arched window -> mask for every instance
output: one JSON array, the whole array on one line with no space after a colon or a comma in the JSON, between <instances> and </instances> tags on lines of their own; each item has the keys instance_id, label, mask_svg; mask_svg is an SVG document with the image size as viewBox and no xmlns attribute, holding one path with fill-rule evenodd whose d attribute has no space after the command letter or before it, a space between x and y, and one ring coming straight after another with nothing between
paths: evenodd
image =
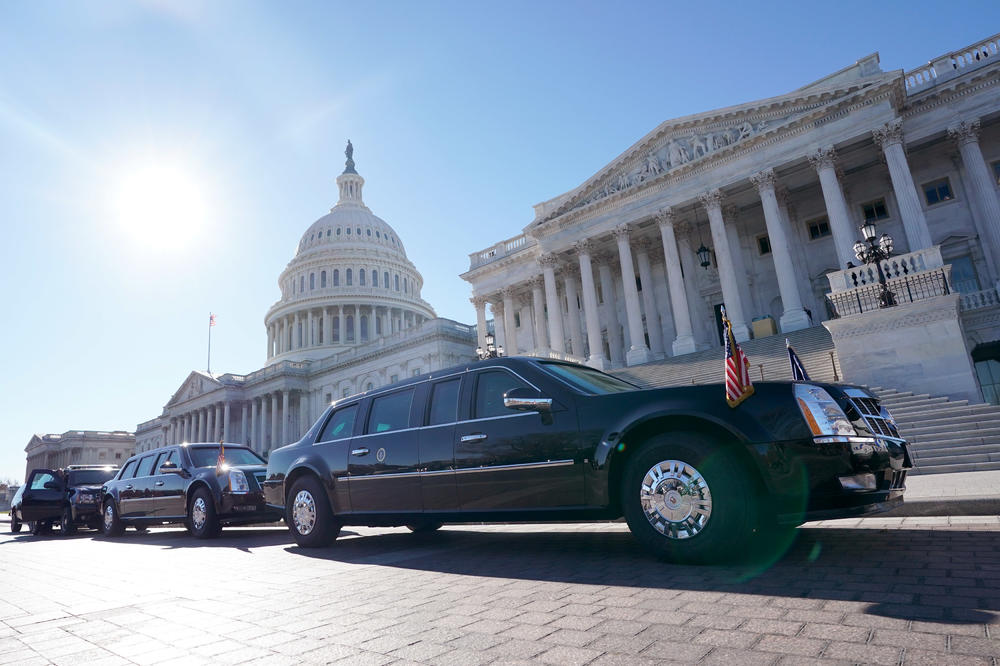
<instances>
[{"instance_id":1,"label":"arched window","mask_svg":"<svg viewBox=\"0 0 1000 666\"><path fill-rule=\"evenodd\" d=\"M398 274L394 276L394 281L395 291L399 291L400 289L399 276Z\"/></svg>"},{"instance_id":2,"label":"arched window","mask_svg":"<svg viewBox=\"0 0 1000 666\"><path fill-rule=\"evenodd\" d=\"M300 285L299 289L300 293L305 291L305 277L303 274L300 278Z\"/></svg>"},{"instance_id":3,"label":"arched window","mask_svg":"<svg viewBox=\"0 0 1000 666\"><path fill-rule=\"evenodd\" d=\"M404 276L403 283L403 287L404 293L408 293L408 281Z\"/></svg>"},{"instance_id":4,"label":"arched window","mask_svg":"<svg viewBox=\"0 0 1000 666\"><path fill-rule=\"evenodd\" d=\"M384 271L383 276L383 284L386 289L390 289L390 284L389 273Z\"/></svg>"},{"instance_id":5,"label":"arched window","mask_svg":"<svg viewBox=\"0 0 1000 666\"><path fill-rule=\"evenodd\" d=\"M372 231L370 228L366 230L367 236L370 237L372 236Z\"/></svg>"},{"instance_id":6,"label":"arched window","mask_svg":"<svg viewBox=\"0 0 1000 666\"><path fill-rule=\"evenodd\" d=\"M377 337L383 334L382 328L382 317L375 317L375 331Z\"/></svg>"},{"instance_id":7,"label":"arched window","mask_svg":"<svg viewBox=\"0 0 1000 666\"><path fill-rule=\"evenodd\" d=\"M339 236L341 235L341 228L337 228L336 231L336 235Z\"/></svg>"},{"instance_id":8,"label":"arched window","mask_svg":"<svg viewBox=\"0 0 1000 666\"><path fill-rule=\"evenodd\" d=\"M346 330L345 332L347 341L354 341L354 315L346 315Z\"/></svg>"},{"instance_id":9,"label":"arched window","mask_svg":"<svg viewBox=\"0 0 1000 666\"><path fill-rule=\"evenodd\" d=\"M332 340L336 342L340 342L340 319L339 315L335 315L332 320Z\"/></svg>"},{"instance_id":10,"label":"arched window","mask_svg":"<svg viewBox=\"0 0 1000 666\"><path fill-rule=\"evenodd\" d=\"M376 287L378 286L378 275L377 270L372 270L371 275L371 286Z\"/></svg>"},{"instance_id":11,"label":"arched window","mask_svg":"<svg viewBox=\"0 0 1000 666\"><path fill-rule=\"evenodd\" d=\"M310 290L316 289L315 288L315 273L310 273Z\"/></svg>"},{"instance_id":12,"label":"arched window","mask_svg":"<svg viewBox=\"0 0 1000 666\"><path fill-rule=\"evenodd\" d=\"M366 284L366 271L363 269L359 269L359 285L361 286L365 286Z\"/></svg>"},{"instance_id":13,"label":"arched window","mask_svg":"<svg viewBox=\"0 0 1000 666\"><path fill-rule=\"evenodd\" d=\"M369 319L367 315L360 315L360 336L362 341L369 339Z\"/></svg>"},{"instance_id":14,"label":"arched window","mask_svg":"<svg viewBox=\"0 0 1000 666\"><path fill-rule=\"evenodd\" d=\"M334 269L333 272L333 286L339 286L340 284L340 276L339 269Z\"/></svg>"},{"instance_id":15,"label":"arched window","mask_svg":"<svg viewBox=\"0 0 1000 666\"><path fill-rule=\"evenodd\" d=\"M356 230L357 235L360 236L362 232L362 231L360 227L357 227Z\"/></svg>"},{"instance_id":16,"label":"arched window","mask_svg":"<svg viewBox=\"0 0 1000 666\"><path fill-rule=\"evenodd\" d=\"M346 228L346 233L347 235L351 235L352 231L350 227Z\"/></svg>"},{"instance_id":17,"label":"arched window","mask_svg":"<svg viewBox=\"0 0 1000 666\"><path fill-rule=\"evenodd\" d=\"M373 390L374 386L372 382L368 382L366 385L366 391L370 391Z\"/></svg>"},{"instance_id":18,"label":"arched window","mask_svg":"<svg viewBox=\"0 0 1000 666\"><path fill-rule=\"evenodd\" d=\"M346 269L346 285L350 287L353 283L353 273L351 268L347 268L349 269Z\"/></svg>"},{"instance_id":19,"label":"arched window","mask_svg":"<svg viewBox=\"0 0 1000 666\"><path fill-rule=\"evenodd\" d=\"M321 272L320 284L321 288L325 288L327 285L327 274L325 270Z\"/></svg>"}]
</instances>

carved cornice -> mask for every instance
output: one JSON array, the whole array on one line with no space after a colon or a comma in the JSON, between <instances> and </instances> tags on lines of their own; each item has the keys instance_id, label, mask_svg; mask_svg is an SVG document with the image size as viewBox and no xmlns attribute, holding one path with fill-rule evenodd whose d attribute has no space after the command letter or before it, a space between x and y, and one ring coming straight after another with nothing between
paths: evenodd
<instances>
[{"instance_id":1,"label":"carved cornice","mask_svg":"<svg viewBox=\"0 0 1000 666\"><path fill-rule=\"evenodd\" d=\"M596 246L595 242L592 239L586 238L577 241L573 243L573 250L578 255L586 255L590 256L594 253Z\"/></svg>"},{"instance_id":2,"label":"carved cornice","mask_svg":"<svg viewBox=\"0 0 1000 666\"><path fill-rule=\"evenodd\" d=\"M493 295L494 300L490 301L491 308L495 316L502 316L504 309L502 298L499 292Z\"/></svg>"},{"instance_id":3,"label":"carved cornice","mask_svg":"<svg viewBox=\"0 0 1000 666\"><path fill-rule=\"evenodd\" d=\"M751 175L750 178L751 183L757 187L759 192L763 193L767 190L775 190L776 178L773 168L767 168Z\"/></svg>"},{"instance_id":4,"label":"carved cornice","mask_svg":"<svg viewBox=\"0 0 1000 666\"><path fill-rule=\"evenodd\" d=\"M501 291L502 296L505 298L513 299L516 294L516 289L512 286L506 286Z\"/></svg>"},{"instance_id":5,"label":"carved cornice","mask_svg":"<svg viewBox=\"0 0 1000 666\"><path fill-rule=\"evenodd\" d=\"M963 120L958 123L947 128L948 136L960 146L978 142L980 130L980 120L977 118L969 120Z\"/></svg>"},{"instance_id":6,"label":"carved cornice","mask_svg":"<svg viewBox=\"0 0 1000 666\"><path fill-rule=\"evenodd\" d=\"M710 210L713 208L717 209L721 211L721 207L724 200L724 196L720 189L714 189L699 196L699 201L706 209Z\"/></svg>"},{"instance_id":7,"label":"carved cornice","mask_svg":"<svg viewBox=\"0 0 1000 666\"><path fill-rule=\"evenodd\" d=\"M808 160L815 170L818 172L824 169L835 168L837 159L836 150L831 146L826 146L818 149L813 153L808 156Z\"/></svg>"},{"instance_id":8,"label":"carved cornice","mask_svg":"<svg viewBox=\"0 0 1000 666\"><path fill-rule=\"evenodd\" d=\"M527 281L528 285L533 289L544 289L544 278L540 275L536 275Z\"/></svg>"},{"instance_id":9,"label":"carved cornice","mask_svg":"<svg viewBox=\"0 0 1000 666\"><path fill-rule=\"evenodd\" d=\"M540 266L544 268L555 268L559 263L559 259L557 255L553 253L545 253L538 257L537 261Z\"/></svg>"},{"instance_id":10,"label":"carved cornice","mask_svg":"<svg viewBox=\"0 0 1000 666\"><path fill-rule=\"evenodd\" d=\"M668 226L676 224L676 214L672 207L665 207L656 212L656 218L658 225L663 226L667 225Z\"/></svg>"},{"instance_id":11,"label":"carved cornice","mask_svg":"<svg viewBox=\"0 0 1000 666\"><path fill-rule=\"evenodd\" d=\"M627 222L614 227L612 234L618 242L623 240L627 242L632 231L631 226Z\"/></svg>"},{"instance_id":12,"label":"carved cornice","mask_svg":"<svg viewBox=\"0 0 1000 666\"><path fill-rule=\"evenodd\" d=\"M486 296L475 296L469 299L471 303L475 306L477 310L484 307L488 301Z\"/></svg>"},{"instance_id":13,"label":"carved cornice","mask_svg":"<svg viewBox=\"0 0 1000 666\"><path fill-rule=\"evenodd\" d=\"M872 131L874 141L884 150L888 147L895 144L902 144L903 140L902 123L902 118L896 118L880 127L876 128Z\"/></svg>"}]
</instances>

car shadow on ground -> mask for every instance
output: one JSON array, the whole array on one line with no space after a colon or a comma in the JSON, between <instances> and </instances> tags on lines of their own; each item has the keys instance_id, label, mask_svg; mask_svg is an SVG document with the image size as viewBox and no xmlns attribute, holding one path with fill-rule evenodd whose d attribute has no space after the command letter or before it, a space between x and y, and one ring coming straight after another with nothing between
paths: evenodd
<instances>
[{"instance_id":1,"label":"car shadow on ground","mask_svg":"<svg viewBox=\"0 0 1000 666\"><path fill-rule=\"evenodd\" d=\"M291 546L287 550L304 556L348 563L372 564L461 575L672 590L705 591L868 603L864 612L887 617L945 623L990 623L1000 618L1000 533L993 531L968 531L909 529L798 528L793 542L766 549L726 565L674 565L654 559L625 531L519 532L512 526L501 532L444 529L432 534L386 533L358 538L342 538L329 548L308 549Z\"/></svg>"}]
</instances>

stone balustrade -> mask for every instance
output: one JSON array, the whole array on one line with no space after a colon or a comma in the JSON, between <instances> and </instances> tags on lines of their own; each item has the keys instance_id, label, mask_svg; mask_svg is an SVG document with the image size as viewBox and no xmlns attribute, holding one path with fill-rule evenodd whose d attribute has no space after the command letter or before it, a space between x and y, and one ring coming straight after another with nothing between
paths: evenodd
<instances>
[{"instance_id":1,"label":"stone balustrade","mask_svg":"<svg viewBox=\"0 0 1000 666\"><path fill-rule=\"evenodd\" d=\"M1000 57L1000 33L961 49L957 50L932 60L925 65L903 73L907 94L912 94L926 89L940 82L962 74L972 69L980 67Z\"/></svg>"},{"instance_id":2,"label":"stone balustrade","mask_svg":"<svg viewBox=\"0 0 1000 666\"><path fill-rule=\"evenodd\" d=\"M987 289L969 293L965 293L961 295L960 306L962 311L968 311L1000 305L1000 296L995 286Z\"/></svg>"},{"instance_id":3,"label":"stone balustrade","mask_svg":"<svg viewBox=\"0 0 1000 666\"><path fill-rule=\"evenodd\" d=\"M497 243L491 247L481 251L475 252L470 254L470 270L483 266L504 257L509 256L529 247L533 247L537 242L523 233L512 238Z\"/></svg>"},{"instance_id":4,"label":"stone balustrade","mask_svg":"<svg viewBox=\"0 0 1000 666\"><path fill-rule=\"evenodd\" d=\"M887 281L942 267L944 265L939 246L935 245L928 248L905 254L893 256L879 263ZM832 291L836 293L842 291L854 289L878 283L878 272L873 265L864 265L826 274Z\"/></svg>"}]
</instances>

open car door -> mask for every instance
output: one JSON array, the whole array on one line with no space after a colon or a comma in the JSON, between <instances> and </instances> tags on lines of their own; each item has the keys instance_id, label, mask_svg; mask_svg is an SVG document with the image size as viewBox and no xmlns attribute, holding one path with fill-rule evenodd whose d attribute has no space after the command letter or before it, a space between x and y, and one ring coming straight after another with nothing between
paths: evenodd
<instances>
[{"instance_id":1,"label":"open car door","mask_svg":"<svg viewBox=\"0 0 1000 666\"><path fill-rule=\"evenodd\" d=\"M60 519L65 501L66 493L64 481L55 471L46 469L37 469L32 471L26 483L26 488L22 496L21 513L22 522L56 519Z\"/></svg>"}]
</instances>

